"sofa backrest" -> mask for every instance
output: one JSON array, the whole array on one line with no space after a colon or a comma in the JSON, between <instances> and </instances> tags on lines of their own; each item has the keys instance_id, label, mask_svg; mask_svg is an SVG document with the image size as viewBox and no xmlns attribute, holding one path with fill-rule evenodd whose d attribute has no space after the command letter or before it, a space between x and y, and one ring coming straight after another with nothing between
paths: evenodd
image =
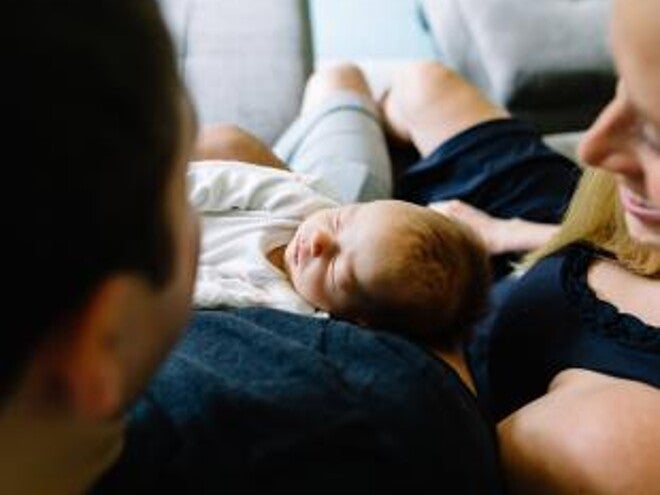
<instances>
[{"instance_id":1,"label":"sofa backrest","mask_svg":"<svg viewBox=\"0 0 660 495\"><path fill-rule=\"evenodd\" d=\"M480 87L495 101L506 107L515 114L536 123L544 133L582 130L593 120L600 109L612 97L615 86L615 78L612 58L607 44L607 27L611 0L422 0L426 18L435 38L442 59Z\"/></svg>"},{"instance_id":2,"label":"sofa backrest","mask_svg":"<svg viewBox=\"0 0 660 495\"><path fill-rule=\"evenodd\" d=\"M312 68L307 0L159 0L177 46L181 72L191 92L201 123L229 122L242 126L271 144L297 115L305 82Z\"/></svg>"}]
</instances>

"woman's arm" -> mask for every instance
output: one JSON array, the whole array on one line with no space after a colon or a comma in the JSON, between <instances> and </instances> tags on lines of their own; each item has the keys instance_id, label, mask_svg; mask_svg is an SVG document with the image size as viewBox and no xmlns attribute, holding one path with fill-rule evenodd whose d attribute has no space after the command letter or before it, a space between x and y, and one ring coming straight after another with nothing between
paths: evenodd
<instances>
[{"instance_id":1,"label":"woman's arm","mask_svg":"<svg viewBox=\"0 0 660 495\"><path fill-rule=\"evenodd\" d=\"M274 168L282 170L288 170L287 166L273 153L269 146L261 141L255 136L237 126L229 124L214 124L203 127L199 132L193 151L193 160L197 161L212 160L218 160L239 161L255 165Z\"/></svg>"},{"instance_id":2,"label":"woman's arm","mask_svg":"<svg viewBox=\"0 0 660 495\"><path fill-rule=\"evenodd\" d=\"M627 494L660 494L660 391L647 385L583 370L568 370L557 376L546 395L522 408L501 422L498 428L507 483L512 494Z\"/></svg>"},{"instance_id":3,"label":"woman's arm","mask_svg":"<svg viewBox=\"0 0 660 495\"><path fill-rule=\"evenodd\" d=\"M429 207L465 224L472 228L483 240L490 254L502 254L508 252L526 252L540 247L547 242L558 229L557 225L532 222L517 218L507 219L496 218L470 205L459 200L451 200L442 202L430 203Z\"/></svg>"}]
</instances>

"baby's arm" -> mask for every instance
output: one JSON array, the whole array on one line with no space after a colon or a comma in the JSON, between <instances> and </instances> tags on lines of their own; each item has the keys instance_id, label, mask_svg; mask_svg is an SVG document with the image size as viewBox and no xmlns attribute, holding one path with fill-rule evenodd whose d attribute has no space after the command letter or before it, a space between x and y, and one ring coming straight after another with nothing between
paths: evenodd
<instances>
[{"instance_id":1,"label":"baby's arm","mask_svg":"<svg viewBox=\"0 0 660 495\"><path fill-rule=\"evenodd\" d=\"M459 200L451 200L428 204L429 207L469 226L483 239L489 253L496 255L511 252L523 252L533 250L542 246L556 233L558 226L553 224L546 224L528 221L519 218L503 219L492 216Z\"/></svg>"}]
</instances>

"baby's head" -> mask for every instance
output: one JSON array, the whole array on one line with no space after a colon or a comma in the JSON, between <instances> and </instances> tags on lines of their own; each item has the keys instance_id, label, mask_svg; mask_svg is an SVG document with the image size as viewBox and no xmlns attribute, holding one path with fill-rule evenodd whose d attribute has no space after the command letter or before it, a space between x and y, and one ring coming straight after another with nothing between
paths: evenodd
<instances>
[{"instance_id":1,"label":"baby's head","mask_svg":"<svg viewBox=\"0 0 660 495\"><path fill-rule=\"evenodd\" d=\"M394 331L416 337L432 345L449 345L461 340L469 326L479 317L485 307L489 282L489 264L486 252L474 234L465 227L428 208L393 200L385 200L321 210L305 219L286 248L284 258L287 272L296 291L312 305L337 317L376 328Z\"/></svg>"}]
</instances>

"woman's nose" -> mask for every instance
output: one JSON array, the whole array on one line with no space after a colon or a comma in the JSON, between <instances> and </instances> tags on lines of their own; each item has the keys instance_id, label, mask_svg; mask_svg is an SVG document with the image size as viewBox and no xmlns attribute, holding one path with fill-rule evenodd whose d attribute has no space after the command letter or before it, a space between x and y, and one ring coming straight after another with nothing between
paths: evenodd
<instances>
[{"instance_id":1,"label":"woman's nose","mask_svg":"<svg viewBox=\"0 0 660 495\"><path fill-rule=\"evenodd\" d=\"M636 168L636 161L633 146L636 138L635 133L636 117L621 90L619 90L616 97L608 104L585 134L580 143L578 150L580 161L591 166L604 168L616 173L625 173L630 169Z\"/></svg>"},{"instance_id":2,"label":"woman's nose","mask_svg":"<svg viewBox=\"0 0 660 495\"><path fill-rule=\"evenodd\" d=\"M321 229L317 229L312 235L310 241L310 254L314 257L318 257L330 253L335 247L335 241L331 234Z\"/></svg>"}]
</instances>

